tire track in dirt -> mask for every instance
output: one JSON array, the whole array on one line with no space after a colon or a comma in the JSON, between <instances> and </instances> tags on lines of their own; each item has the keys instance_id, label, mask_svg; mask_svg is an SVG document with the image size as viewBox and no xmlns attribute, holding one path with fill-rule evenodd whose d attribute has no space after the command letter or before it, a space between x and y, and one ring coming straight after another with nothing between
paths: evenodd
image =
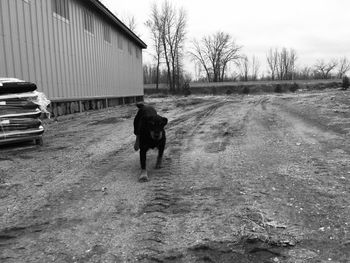
<instances>
[{"instance_id":1,"label":"tire track in dirt","mask_svg":"<svg viewBox=\"0 0 350 263\"><path fill-rule=\"evenodd\" d=\"M334 133L339 137L343 137L346 143L348 135L345 123L347 119L342 116L344 118L340 119L344 122L344 125L340 127L331 121L334 119L337 119L337 116L330 116L323 114L326 110L320 105L314 105L319 109L315 110L306 108L302 103L300 107L298 104L293 104L294 100L286 100L288 99L282 100L276 97L273 101L272 105L279 108L282 113L290 119L294 119L311 130L318 131L321 136L326 135L334 140ZM348 142L341 148L349 154L350 154L350 148ZM343 143L338 143L333 140L329 145L330 147L333 143L337 147L341 147ZM335 113L332 111L333 115Z\"/></svg>"},{"instance_id":2,"label":"tire track in dirt","mask_svg":"<svg viewBox=\"0 0 350 263\"><path fill-rule=\"evenodd\" d=\"M243 165L248 169L251 162L244 164L242 159L247 158L244 151L240 151L240 146L245 144L245 140L252 117L255 113L255 109L260 103L254 99L247 98L250 103L246 106L247 100L241 104L234 102L225 103L213 113L209 115L189 138L184 137L184 142L187 147L182 149L178 170L178 180L174 182L173 187L180 198L179 202L187 204L189 209L179 217L172 215L169 219L167 234L168 251L164 253L161 258L163 262L262 262L269 259L276 258L282 259L286 257L284 249L293 242L287 239L283 241L283 235L277 231L273 233L270 229L269 222L258 209L246 204L250 202L245 198L244 179L247 175L243 175L241 184L239 173Z\"/></svg>"},{"instance_id":3,"label":"tire track in dirt","mask_svg":"<svg viewBox=\"0 0 350 263\"><path fill-rule=\"evenodd\" d=\"M168 129L170 131L175 128L179 128L178 127L179 124L184 125L188 125L188 123L185 123L191 120L196 121L201 121L199 120L206 116L204 115L209 115L212 111L218 108L222 105L226 103L227 102L218 101L214 102L210 101L205 103L203 104L205 105L200 105L194 109L183 113L179 116L177 116L173 119L169 121L167 130Z\"/></svg>"},{"instance_id":4,"label":"tire track in dirt","mask_svg":"<svg viewBox=\"0 0 350 263\"><path fill-rule=\"evenodd\" d=\"M231 225L222 226L220 220L231 214L233 219L235 211L242 216L242 220L255 227L260 224L260 228L268 228L268 223L259 219L262 215L253 209L241 209L239 205L244 200L237 200L236 189L227 186L232 179L226 171L222 171L215 181L209 182L210 178L201 178L200 175L210 173L205 165L199 169L194 167L196 151L201 152L201 156L208 158L216 153L225 152L225 147L215 147L203 152L214 138L214 142L229 145L233 140L237 143L242 143L253 109L258 103L246 108L238 110L237 104L232 108L230 102L223 102L216 106L208 108L198 117L195 123L191 117L186 123L181 123L180 132L175 129L175 137L171 134L172 140L170 146L169 154L171 161L166 164L171 173L169 179L166 176L167 193L172 192L171 199L167 194L164 207L155 206L157 218L156 222L161 222L151 226L146 239L157 240L149 245L149 249L145 246L139 257L145 262L232 262L240 260L240 262L260 262L259 260L275 258L285 258L284 248L290 244L273 236L267 238L268 234L254 235L244 230L240 237L239 232L239 227L235 230L236 234L229 239L222 240L228 233L232 232ZM227 122L227 117L221 118L223 112L232 112L236 117L233 122ZM181 229L175 230L182 224L195 236L189 236ZM207 225L202 230L198 229L194 234L195 225L200 222ZM213 163L220 166L220 158L230 158L220 155L218 165L208 159L208 164ZM229 203L239 207L231 211ZM211 233L211 228L219 230L218 234ZM199 238L198 243L192 244L195 237ZM151 209L153 209L153 201L150 197ZM206 239L207 235L215 235L210 239ZM231 229L226 234L224 229ZM210 216L214 221L210 222Z\"/></svg>"},{"instance_id":5,"label":"tire track in dirt","mask_svg":"<svg viewBox=\"0 0 350 263\"><path fill-rule=\"evenodd\" d=\"M166 262L166 253L168 249L168 244L166 243L166 231L168 219L173 215L189 212L190 208L187 204L181 202L177 192L173 187L178 175L178 167L185 165L181 159L181 150L185 145L189 146L192 138L200 126L204 124L209 117L219 108L227 102L215 102L208 105L202 106L200 108L177 117L169 122L169 130L167 142L167 153L165 155L170 157L165 158L162 170L153 170L148 189L149 194L146 197L147 201L140 213L140 219L143 223L136 235L136 240L138 240L136 256L137 260L141 262Z\"/></svg>"},{"instance_id":6,"label":"tire track in dirt","mask_svg":"<svg viewBox=\"0 0 350 263\"><path fill-rule=\"evenodd\" d=\"M340 135L321 129L319 125L305 121L308 118L292 116L285 112L283 107L276 106L273 101L255 112L255 122L270 133L270 137L262 131L260 141L266 140L269 153L261 154L257 150L250 158L261 159L263 164L262 171L271 171L263 177L265 188L274 190L265 197L275 196L272 203L260 198L260 205L266 210L271 212L275 210L274 206L281 206L277 214L285 222L289 222L286 229L299 240L299 244L289 254L296 255L295 259L301 259L308 254L314 257L320 256L313 252L323 246L323 252L319 252L324 257L339 257L343 252L342 244L349 229L344 219L349 214L344 205L347 191L344 187L345 177L340 175L346 173L346 168L341 166L349 163L341 160L345 158L346 152L338 148ZM329 229L333 229L337 235L337 239L329 233L322 233L324 225L328 225ZM269 152L279 152L280 156L271 156ZM339 222L330 226L331 222ZM276 167L272 170L267 166ZM260 130L256 126L252 129ZM325 241L314 242L321 239ZM276 166L276 162L281 163ZM303 247L302 252L299 247Z\"/></svg>"},{"instance_id":7,"label":"tire track in dirt","mask_svg":"<svg viewBox=\"0 0 350 263\"><path fill-rule=\"evenodd\" d=\"M171 170L171 164L169 161L165 161L164 166L170 167L165 171L156 171L152 173L152 179L148 188L149 192L146 197L146 203L141 210L140 217L142 224L136 235L138 242L136 256L137 260L141 262L160 262L159 256L162 254L166 245L164 242L165 239L164 234L164 228L166 227L168 210L176 204L176 201L173 194L172 181L174 174Z\"/></svg>"}]
</instances>

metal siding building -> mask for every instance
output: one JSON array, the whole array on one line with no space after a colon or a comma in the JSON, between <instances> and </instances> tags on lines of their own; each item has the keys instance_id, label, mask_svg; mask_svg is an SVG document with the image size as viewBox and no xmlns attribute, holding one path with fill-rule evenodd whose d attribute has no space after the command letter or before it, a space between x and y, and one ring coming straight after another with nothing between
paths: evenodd
<instances>
[{"instance_id":1,"label":"metal siding building","mask_svg":"<svg viewBox=\"0 0 350 263\"><path fill-rule=\"evenodd\" d=\"M36 83L39 91L44 92L48 98L54 101L79 101L93 99L101 99L143 96L142 49L147 47L144 43L106 8L98 0L0 0L0 77L13 77Z\"/></svg>"}]
</instances>

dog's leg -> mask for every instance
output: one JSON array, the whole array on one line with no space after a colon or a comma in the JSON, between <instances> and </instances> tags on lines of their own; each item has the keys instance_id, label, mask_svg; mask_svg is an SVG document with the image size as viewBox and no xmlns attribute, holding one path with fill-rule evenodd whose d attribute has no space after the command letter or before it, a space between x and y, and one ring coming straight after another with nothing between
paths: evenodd
<instances>
[{"instance_id":1,"label":"dog's leg","mask_svg":"<svg viewBox=\"0 0 350 263\"><path fill-rule=\"evenodd\" d=\"M147 150L143 149L140 149L140 154L141 170L141 174L139 178L139 181L148 181L148 176L146 168L146 156Z\"/></svg>"},{"instance_id":2,"label":"dog's leg","mask_svg":"<svg viewBox=\"0 0 350 263\"><path fill-rule=\"evenodd\" d=\"M140 152L140 157L141 169L144 170L146 169L146 155L147 151L146 149L142 149L141 147Z\"/></svg>"},{"instance_id":3,"label":"dog's leg","mask_svg":"<svg viewBox=\"0 0 350 263\"><path fill-rule=\"evenodd\" d=\"M138 135L136 135L136 140L134 146L135 151L138 151L139 149L139 144L140 136Z\"/></svg>"},{"instance_id":4,"label":"dog's leg","mask_svg":"<svg viewBox=\"0 0 350 263\"><path fill-rule=\"evenodd\" d=\"M162 164L162 159L164 151L164 145L161 145L158 149L158 153L157 160L155 168L158 169L160 169Z\"/></svg>"}]
</instances>

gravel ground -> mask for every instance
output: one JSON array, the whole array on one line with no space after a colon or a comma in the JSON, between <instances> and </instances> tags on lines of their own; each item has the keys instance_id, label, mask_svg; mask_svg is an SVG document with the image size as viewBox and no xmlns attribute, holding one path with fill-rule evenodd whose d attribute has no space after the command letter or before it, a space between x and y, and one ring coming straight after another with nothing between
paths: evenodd
<instances>
[{"instance_id":1,"label":"gravel ground","mask_svg":"<svg viewBox=\"0 0 350 263\"><path fill-rule=\"evenodd\" d=\"M320 92L303 92L292 94L168 97L163 98L147 97L145 102L154 106L159 114L168 117L167 144L162 168L155 171L156 151L148 152L148 170L150 182L138 183L140 169L138 152L133 151L134 137L132 123L137 110L135 105L121 106L94 112L81 113L45 121L44 146L29 144L3 146L0 150L0 262L8 263L29 262L254 262L350 262L350 92L328 90Z\"/></svg>"}]
</instances>

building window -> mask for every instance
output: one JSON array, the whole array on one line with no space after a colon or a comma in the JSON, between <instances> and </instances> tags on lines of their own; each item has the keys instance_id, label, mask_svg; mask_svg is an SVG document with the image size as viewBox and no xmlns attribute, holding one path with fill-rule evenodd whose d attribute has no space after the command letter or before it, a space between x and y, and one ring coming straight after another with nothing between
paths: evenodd
<instances>
[{"instance_id":1,"label":"building window","mask_svg":"<svg viewBox=\"0 0 350 263\"><path fill-rule=\"evenodd\" d=\"M53 12L59 16L67 20L69 20L69 9L68 0L52 0Z\"/></svg>"},{"instance_id":2,"label":"building window","mask_svg":"<svg viewBox=\"0 0 350 263\"><path fill-rule=\"evenodd\" d=\"M122 50L123 48L123 42L122 35L120 34L118 34L117 39L118 44L118 48Z\"/></svg>"},{"instance_id":3,"label":"building window","mask_svg":"<svg viewBox=\"0 0 350 263\"><path fill-rule=\"evenodd\" d=\"M128 42L128 51L131 56L132 54L132 44L129 40Z\"/></svg>"},{"instance_id":4,"label":"building window","mask_svg":"<svg viewBox=\"0 0 350 263\"><path fill-rule=\"evenodd\" d=\"M94 32L93 16L92 13L86 10L84 10L83 13L83 21L84 29L90 33L93 34Z\"/></svg>"},{"instance_id":5,"label":"building window","mask_svg":"<svg viewBox=\"0 0 350 263\"><path fill-rule=\"evenodd\" d=\"M29 3L29 0L23 0L24 2Z\"/></svg>"},{"instance_id":6,"label":"building window","mask_svg":"<svg viewBox=\"0 0 350 263\"><path fill-rule=\"evenodd\" d=\"M136 58L140 58L140 51L136 46L135 48L135 52Z\"/></svg>"},{"instance_id":7,"label":"building window","mask_svg":"<svg viewBox=\"0 0 350 263\"><path fill-rule=\"evenodd\" d=\"M104 25L103 28L103 30L104 40L110 43L111 43L111 30L109 26L108 25Z\"/></svg>"}]
</instances>

